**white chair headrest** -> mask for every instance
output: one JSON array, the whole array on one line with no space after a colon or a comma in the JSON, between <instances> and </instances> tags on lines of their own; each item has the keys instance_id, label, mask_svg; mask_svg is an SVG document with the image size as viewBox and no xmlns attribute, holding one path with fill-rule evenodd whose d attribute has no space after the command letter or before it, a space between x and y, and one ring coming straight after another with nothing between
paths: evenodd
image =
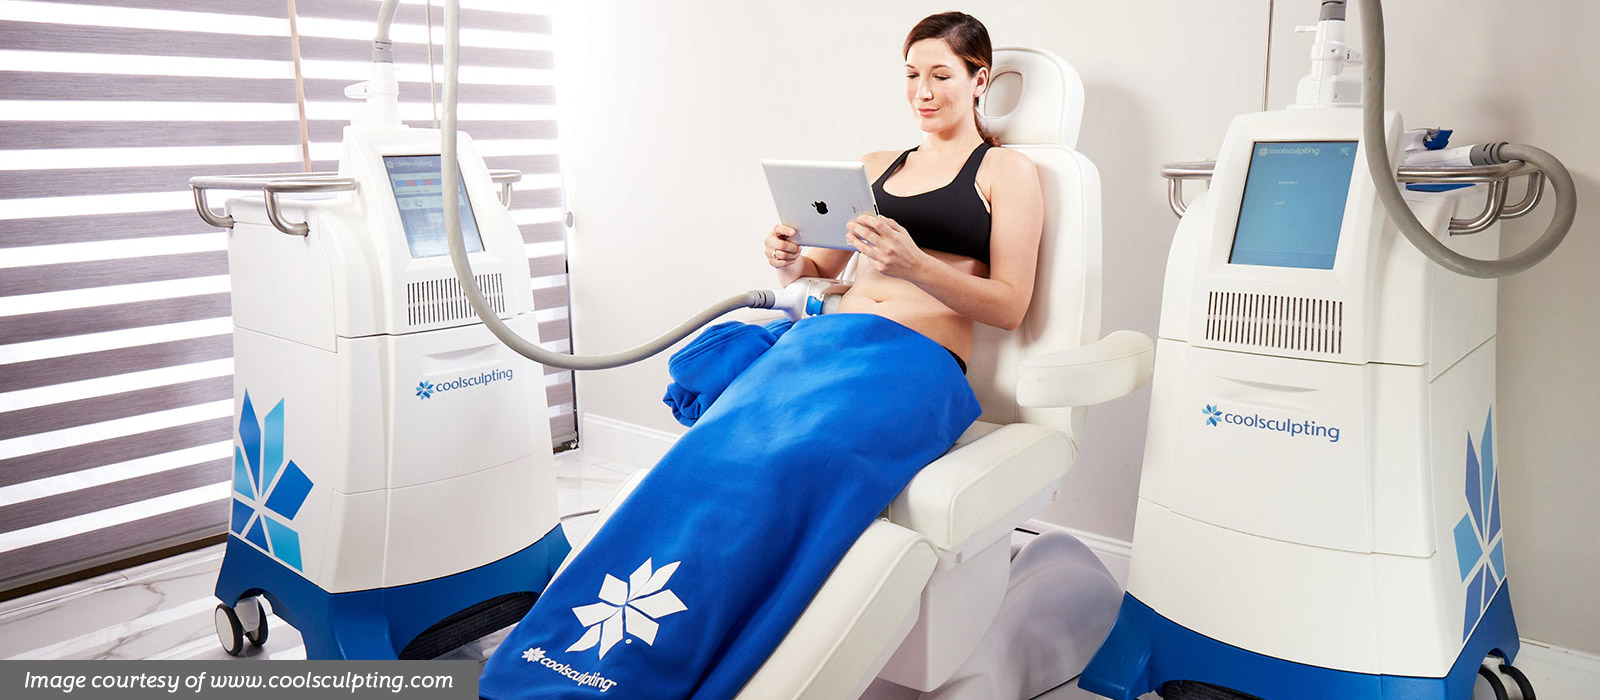
<instances>
[{"instance_id":1,"label":"white chair headrest","mask_svg":"<svg viewBox=\"0 0 1600 700\"><path fill-rule=\"evenodd\" d=\"M1074 69L1055 53L1033 48L1006 47L994 50L989 87L980 101L978 112L982 125L1005 145L1059 145L1075 150L1083 111L1084 91L1081 79Z\"/></svg>"}]
</instances>

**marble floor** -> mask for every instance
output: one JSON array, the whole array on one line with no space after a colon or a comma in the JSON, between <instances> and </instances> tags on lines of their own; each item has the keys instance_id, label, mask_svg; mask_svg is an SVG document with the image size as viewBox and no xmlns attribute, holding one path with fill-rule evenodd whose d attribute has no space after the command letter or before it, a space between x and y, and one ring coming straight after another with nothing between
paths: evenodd
<instances>
[{"instance_id":1,"label":"marble floor","mask_svg":"<svg viewBox=\"0 0 1600 700\"><path fill-rule=\"evenodd\" d=\"M31 660L66 659L228 659L214 632L212 591L223 557L223 545L214 546L0 603L0 659ZM569 534L585 533L594 516L581 514L602 508L635 467L582 455L581 450L559 454L556 463L559 513L576 514L562 519ZM243 660L305 659L305 649L297 630L269 614L270 638L263 648L248 648ZM442 658L484 661L509 632L509 627L451 652ZM1072 700L1097 697L1068 684L1041 695L1038 700Z\"/></svg>"}]
</instances>

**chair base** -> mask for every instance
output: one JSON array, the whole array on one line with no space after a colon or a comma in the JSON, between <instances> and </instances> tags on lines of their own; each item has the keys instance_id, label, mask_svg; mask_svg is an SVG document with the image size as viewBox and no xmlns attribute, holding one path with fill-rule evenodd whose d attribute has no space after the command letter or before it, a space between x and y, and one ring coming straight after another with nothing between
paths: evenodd
<instances>
[{"instance_id":1,"label":"chair base","mask_svg":"<svg viewBox=\"0 0 1600 700\"><path fill-rule=\"evenodd\" d=\"M1096 555L1078 540L1064 533L1054 532L1039 536L1017 550L1009 565L1010 578L1000 610L985 621L988 626L975 650L936 690L924 692L890 683L881 675L861 700L1021 700L1034 697L1077 676L1103 641L1116 618L1123 591Z\"/></svg>"}]
</instances>

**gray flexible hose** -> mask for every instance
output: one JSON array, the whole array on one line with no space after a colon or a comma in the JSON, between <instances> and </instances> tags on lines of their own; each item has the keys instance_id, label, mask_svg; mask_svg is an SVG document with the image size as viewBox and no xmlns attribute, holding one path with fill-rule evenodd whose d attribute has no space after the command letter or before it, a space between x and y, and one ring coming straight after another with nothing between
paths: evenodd
<instances>
[{"instance_id":1,"label":"gray flexible hose","mask_svg":"<svg viewBox=\"0 0 1600 700\"><path fill-rule=\"evenodd\" d=\"M1403 235L1423 254L1445 268L1464 275L1480 278L1498 278L1521 272L1539 263L1560 245L1575 219L1577 202L1575 184L1568 170L1552 154L1531 145L1509 143L1499 146L1498 155L1504 159L1525 161L1542 170L1554 192L1555 212L1544 234L1520 253L1498 260L1481 260L1452 251L1430 233L1417 219L1404 200L1394 176L1395 171L1389 158L1384 122L1385 57L1384 27L1380 0L1362 0L1361 25L1365 44L1363 100L1363 138L1368 166L1379 198Z\"/></svg>"},{"instance_id":2,"label":"gray flexible hose","mask_svg":"<svg viewBox=\"0 0 1600 700\"><path fill-rule=\"evenodd\" d=\"M448 0L445 4L444 98L443 141L441 157L444 220L453 268L470 304L480 319L498 339L518 353L543 365L566 369L587 370L607 369L637 362L657 354L718 317L738 308L773 308L776 298L770 290L755 290L731 297L703 311L649 343L627 351L601 356L579 356L553 352L523 338L503 322L489 305L475 282L467 255L459 217L452 214L459 211L456 116L459 58L459 0ZM397 0L386 0L380 10L376 45L387 40Z\"/></svg>"}]
</instances>

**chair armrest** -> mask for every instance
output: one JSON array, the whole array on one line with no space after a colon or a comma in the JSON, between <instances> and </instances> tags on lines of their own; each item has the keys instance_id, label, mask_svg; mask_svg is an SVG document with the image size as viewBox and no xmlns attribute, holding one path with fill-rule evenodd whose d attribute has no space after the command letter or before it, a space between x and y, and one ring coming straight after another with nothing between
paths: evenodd
<instances>
[{"instance_id":1,"label":"chair armrest","mask_svg":"<svg viewBox=\"0 0 1600 700\"><path fill-rule=\"evenodd\" d=\"M1044 426L1021 423L1006 425L967 444L959 445L920 471L890 505L886 515L894 523L923 535L939 550L959 551L975 536L997 529L1007 531L1034 514L1020 514L1016 523L1002 522L1019 508L1051 490L1065 475L1074 460L1074 446L1066 435Z\"/></svg>"},{"instance_id":2,"label":"chair armrest","mask_svg":"<svg viewBox=\"0 0 1600 700\"><path fill-rule=\"evenodd\" d=\"M1028 359L1020 363L1016 396L1018 405L1025 408L1064 408L1097 404L1132 393L1150 380L1153 369L1154 344L1146 335L1132 330L1118 330L1089 345L1045 354Z\"/></svg>"}]
</instances>

